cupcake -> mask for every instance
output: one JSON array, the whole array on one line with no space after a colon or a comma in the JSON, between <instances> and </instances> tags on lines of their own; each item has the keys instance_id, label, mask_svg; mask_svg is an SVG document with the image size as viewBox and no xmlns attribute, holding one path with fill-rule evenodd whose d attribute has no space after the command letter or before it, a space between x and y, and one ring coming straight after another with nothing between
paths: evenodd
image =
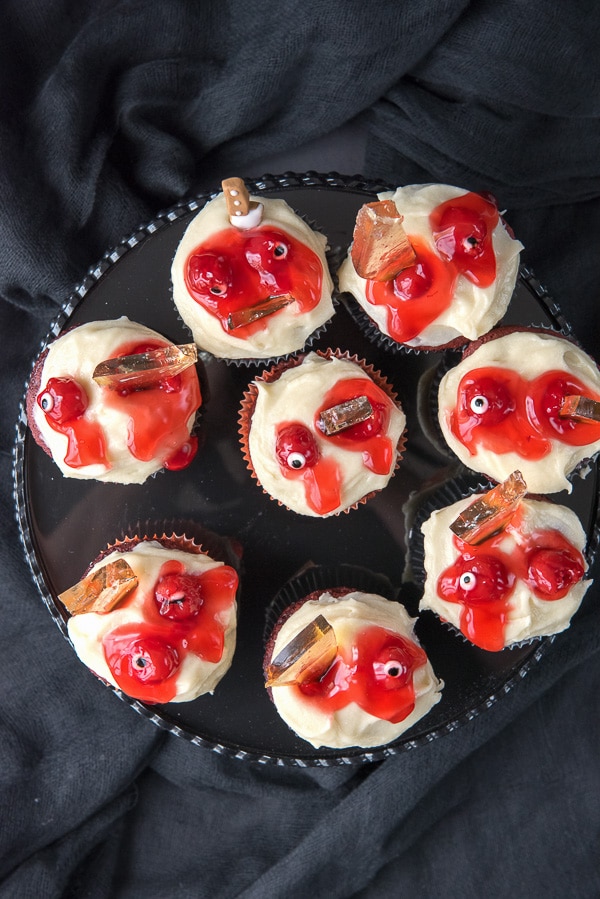
<instances>
[{"instance_id":1,"label":"cupcake","mask_svg":"<svg viewBox=\"0 0 600 899\"><path fill-rule=\"evenodd\" d=\"M176 347L158 333L125 317L83 324L66 331L45 349L35 363L26 396L27 421L34 440L53 460L65 477L121 483L142 483L162 468L174 470L186 467L195 456L198 440L192 433L202 398L195 362L197 355L195 345Z\"/></svg>"},{"instance_id":2,"label":"cupcake","mask_svg":"<svg viewBox=\"0 0 600 899\"><path fill-rule=\"evenodd\" d=\"M341 587L313 592L286 609L276 623L267 643L264 664L266 686L280 716L292 731L316 748L377 747L392 742L423 718L440 699L443 685L436 677L426 654L414 635L413 620L401 603L375 594Z\"/></svg>"},{"instance_id":3,"label":"cupcake","mask_svg":"<svg viewBox=\"0 0 600 899\"><path fill-rule=\"evenodd\" d=\"M463 345L489 331L503 316L510 302L516 281L522 244L509 233L492 198L444 184L408 185L379 195L379 202L364 205L359 212L352 245L338 273L339 289L354 297L359 307L359 317L367 335L386 348L430 351Z\"/></svg>"},{"instance_id":4,"label":"cupcake","mask_svg":"<svg viewBox=\"0 0 600 899\"><path fill-rule=\"evenodd\" d=\"M332 282L325 253L327 241L325 236L314 230L282 199L256 198L249 195L241 179L229 179L223 183L224 190L206 205L188 226L178 247L172 263L173 300L184 323L189 327L198 346L215 356L229 360L274 359L302 349L333 315Z\"/></svg>"},{"instance_id":5,"label":"cupcake","mask_svg":"<svg viewBox=\"0 0 600 899\"><path fill-rule=\"evenodd\" d=\"M531 493L552 493L573 490L569 478L575 471L586 473L585 463L600 450L600 422L575 413L566 413L565 401L567 397L582 397L593 410L600 401L600 373L595 362L571 340L553 332L530 328L508 328L497 330L466 350L461 361L441 378L438 393L438 416L440 429L448 446L464 465L497 481L502 481L514 470L520 469Z\"/></svg>"},{"instance_id":6,"label":"cupcake","mask_svg":"<svg viewBox=\"0 0 600 899\"><path fill-rule=\"evenodd\" d=\"M191 539L175 535L158 537L128 538L109 547L91 564L80 582L58 596L71 616L67 623L69 637L80 660L98 676L130 697L149 704L190 701L204 694L213 692L231 665L236 642L238 576L234 568L212 558Z\"/></svg>"},{"instance_id":7,"label":"cupcake","mask_svg":"<svg viewBox=\"0 0 600 899\"><path fill-rule=\"evenodd\" d=\"M420 524L420 533L411 533L411 543L418 542L420 546L411 548L410 555L422 562L424 582L419 611L430 610L472 644L492 652L566 630L591 583L585 576L588 567L584 556L586 537L578 517L571 509L545 498L528 495L520 473L516 472L501 485L465 496L450 504L435 508L436 498L425 499L425 510L433 509ZM501 492L506 499L498 501Z\"/></svg>"},{"instance_id":8,"label":"cupcake","mask_svg":"<svg viewBox=\"0 0 600 899\"><path fill-rule=\"evenodd\" d=\"M240 415L240 433L245 459L252 474L270 497L298 514L321 518L345 512L368 499L387 485L399 462L404 445L405 415L386 381L363 361L345 353L330 351L313 353L273 367L251 383L244 397Z\"/></svg>"}]
</instances>

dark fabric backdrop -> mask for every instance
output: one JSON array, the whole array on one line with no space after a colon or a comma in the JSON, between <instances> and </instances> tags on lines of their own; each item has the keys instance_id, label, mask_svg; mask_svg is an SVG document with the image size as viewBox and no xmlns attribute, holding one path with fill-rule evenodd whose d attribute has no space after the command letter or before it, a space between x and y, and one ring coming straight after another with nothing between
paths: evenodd
<instances>
[{"instance_id":1,"label":"dark fabric backdrop","mask_svg":"<svg viewBox=\"0 0 600 899\"><path fill-rule=\"evenodd\" d=\"M34 356L60 304L105 249L175 200L233 173L255 172L261 159L293 150L357 120L367 137L364 173L398 183L432 180L494 191L526 249L524 257L557 297L585 348L600 354L600 6L593 0L562 3L539 0L296 0L3 0L0 9L0 300L2 352L0 723L0 897L166 898L171 897L454 897L595 897L600 895L600 607L592 603L519 686L482 716L439 741L372 766L326 770L277 769L226 759L158 731L82 670L43 606L24 560L12 511L11 454L20 397Z\"/></svg>"}]
</instances>

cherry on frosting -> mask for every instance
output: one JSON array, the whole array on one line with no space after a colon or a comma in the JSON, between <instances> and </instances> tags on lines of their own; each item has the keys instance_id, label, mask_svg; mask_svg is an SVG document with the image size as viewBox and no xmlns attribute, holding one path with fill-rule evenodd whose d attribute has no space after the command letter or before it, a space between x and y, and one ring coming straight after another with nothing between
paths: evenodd
<instances>
[{"instance_id":1,"label":"cherry on frosting","mask_svg":"<svg viewBox=\"0 0 600 899\"><path fill-rule=\"evenodd\" d=\"M245 310L270 297L289 294L294 298L296 311L307 312L316 307L321 298L323 267L318 255L305 244L278 228L263 226L245 230L231 226L212 235L189 254L184 267L184 280L192 298L218 318L225 331L229 334L228 318L234 312ZM235 335L243 339L268 327L276 312L235 328Z\"/></svg>"},{"instance_id":2,"label":"cherry on frosting","mask_svg":"<svg viewBox=\"0 0 600 899\"><path fill-rule=\"evenodd\" d=\"M116 680L125 686L131 681L146 685L155 685L164 682L175 672L179 665L178 651L158 633L138 633L134 631L121 637L117 636L112 642L109 634L105 641L105 650L107 663Z\"/></svg>"},{"instance_id":3,"label":"cherry on frosting","mask_svg":"<svg viewBox=\"0 0 600 899\"><path fill-rule=\"evenodd\" d=\"M300 423L289 423L280 427L277 432L275 452L281 468L296 471L300 471L307 467L311 468L315 466L320 457L320 453L315 438L309 429Z\"/></svg>"},{"instance_id":4,"label":"cherry on frosting","mask_svg":"<svg viewBox=\"0 0 600 899\"><path fill-rule=\"evenodd\" d=\"M501 559L491 554L476 554L464 553L443 573L438 582L439 593L444 599L469 605L505 600L514 587L515 574L506 567Z\"/></svg>"},{"instance_id":5,"label":"cherry on frosting","mask_svg":"<svg viewBox=\"0 0 600 899\"><path fill-rule=\"evenodd\" d=\"M37 402L47 418L56 423L62 425L82 417L88 405L87 394L81 385L73 379L64 377L54 378L49 379L44 389L37 397Z\"/></svg>"},{"instance_id":6,"label":"cherry on frosting","mask_svg":"<svg viewBox=\"0 0 600 899\"><path fill-rule=\"evenodd\" d=\"M528 559L528 579L531 583L536 593L546 600L555 600L563 598L575 584L583 578L584 572L584 566L580 554L570 548L542 548L533 552Z\"/></svg>"},{"instance_id":7,"label":"cherry on frosting","mask_svg":"<svg viewBox=\"0 0 600 899\"><path fill-rule=\"evenodd\" d=\"M173 620L185 620L197 616L204 601L204 592L202 582L202 576L190 574L169 574L159 580L155 587L155 599L159 607L160 615Z\"/></svg>"}]
</instances>

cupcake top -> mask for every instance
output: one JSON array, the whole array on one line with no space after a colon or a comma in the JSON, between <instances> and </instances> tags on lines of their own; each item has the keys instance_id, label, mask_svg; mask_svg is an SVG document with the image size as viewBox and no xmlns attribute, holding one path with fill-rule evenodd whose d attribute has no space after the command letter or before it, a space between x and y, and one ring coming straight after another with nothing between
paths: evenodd
<instances>
[{"instance_id":1,"label":"cupcake top","mask_svg":"<svg viewBox=\"0 0 600 899\"><path fill-rule=\"evenodd\" d=\"M551 493L573 489L567 477L584 461L600 451L600 422L561 416L560 412L565 396L583 395L595 401L600 401L600 373L595 362L573 342L551 332L511 329L470 348L458 365L448 371L441 380L438 393L438 412L440 428L449 447L467 467L502 482L513 470L520 469L531 493Z\"/></svg>"},{"instance_id":2,"label":"cupcake top","mask_svg":"<svg viewBox=\"0 0 600 899\"><path fill-rule=\"evenodd\" d=\"M198 440L190 435L202 400L198 375L193 362L176 374L158 372L142 389L121 385L116 387L99 383L93 378L97 366L107 360L173 347L171 343L156 332L125 317L83 324L66 331L41 354L32 372L26 400L28 422L34 439L53 459L63 474L68 477L122 483L141 483L163 467L175 469L186 467L194 457Z\"/></svg>"},{"instance_id":3,"label":"cupcake top","mask_svg":"<svg viewBox=\"0 0 600 899\"><path fill-rule=\"evenodd\" d=\"M266 492L288 508L300 514L321 517L338 514L386 486L396 467L406 422L404 413L374 372L350 357L309 353L301 362L275 369L273 379L268 375L254 380L248 405L242 410L241 429L250 469ZM347 403L364 406L366 416L358 423L332 433L324 431L323 413Z\"/></svg>"},{"instance_id":4,"label":"cupcake top","mask_svg":"<svg viewBox=\"0 0 600 899\"><path fill-rule=\"evenodd\" d=\"M524 497L504 529L477 545L471 545L452 532L450 526L460 514L484 494L474 494L432 513L422 526L426 578L420 610L430 609L458 630L472 643L486 650L497 651L514 644L566 630L592 581L585 580L587 565L583 556L586 540L580 521L572 510L548 500Z\"/></svg>"},{"instance_id":5,"label":"cupcake top","mask_svg":"<svg viewBox=\"0 0 600 899\"><path fill-rule=\"evenodd\" d=\"M86 574L87 580L97 572L111 571L110 564L125 562L133 573L135 586L108 611L80 611L68 619L68 633L78 656L95 674L132 697L148 703L184 702L213 691L231 665L236 641L236 595L238 576L234 569L211 558L192 543L179 538L134 541L119 545L99 557Z\"/></svg>"},{"instance_id":6,"label":"cupcake top","mask_svg":"<svg viewBox=\"0 0 600 899\"><path fill-rule=\"evenodd\" d=\"M230 199L224 192L209 202L190 223L177 249L172 265L173 299L181 317L191 331L198 346L216 356L227 359L274 358L302 349L310 336L330 319L334 311L331 297L333 286L325 254L327 241L325 236L315 231L281 199L246 197L252 214L243 217L241 226L230 213Z\"/></svg>"},{"instance_id":7,"label":"cupcake top","mask_svg":"<svg viewBox=\"0 0 600 899\"><path fill-rule=\"evenodd\" d=\"M435 349L476 339L491 329L503 316L511 299L518 272L521 243L510 236L492 199L445 184L408 185L379 195L380 200L391 200L401 218L401 224L413 252L403 260L401 271L386 280L362 277L358 274L353 259L353 250L361 236L355 231L354 242L338 273L340 290L351 293L380 331L394 342L418 349Z\"/></svg>"},{"instance_id":8,"label":"cupcake top","mask_svg":"<svg viewBox=\"0 0 600 899\"><path fill-rule=\"evenodd\" d=\"M320 679L311 682L270 686L271 696L281 717L295 733L315 747L347 748L352 746L373 747L390 743L421 719L440 699L443 685L436 677L424 651L413 634L413 621L400 603L372 594L355 591L335 596L325 590L317 598L301 602L296 610L281 619L283 623L276 627L265 660L266 668L290 642L319 616L323 616L334 632L337 648L333 662Z\"/></svg>"}]
</instances>

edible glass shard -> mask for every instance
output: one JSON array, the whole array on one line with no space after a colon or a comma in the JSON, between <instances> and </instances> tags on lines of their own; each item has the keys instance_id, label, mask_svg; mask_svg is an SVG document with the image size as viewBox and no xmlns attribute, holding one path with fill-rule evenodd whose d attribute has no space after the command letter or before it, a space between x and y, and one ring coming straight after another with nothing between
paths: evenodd
<instances>
[{"instance_id":1,"label":"edible glass shard","mask_svg":"<svg viewBox=\"0 0 600 899\"><path fill-rule=\"evenodd\" d=\"M133 570L125 559L119 559L108 563L95 571L58 596L59 599L72 616L86 612L107 613L113 609L131 592L138 586L138 579Z\"/></svg>"},{"instance_id":2,"label":"edible glass shard","mask_svg":"<svg viewBox=\"0 0 600 899\"><path fill-rule=\"evenodd\" d=\"M267 687L299 684L318 681L331 666L337 656L337 643L334 630L324 616L318 615L313 621L299 632L278 654L267 668Z\"/></svg>"},{"instance_id":3,"label":"edible glass shard","mask_svg":"<svg viewBox=\"0 0 600 899\"><path fill-rule=\"evenodd\" d=\"M367 396L362 395L324 410L320 414L317 424L324 434L330 436L356 424L362 423L372 415L373 409Z\"/></svg>"},{"instance_id":4,"label":"edible glass shard","mask_svg":"<svg viewBox=\"0 0 600 899\"><path fill-rule=\"evenodd\" d=\"M567 418L583 422L587 421L600 422L600 402L594 400L590 398L578 395L568 395L564 399L559 412L560 417Z\"/></svg>"},{"instance_id":5,"label":"edible glass shard","mask_svg":"<svg viewBox=\"0 0 600 899\"><path fill-rule=\"evenodd\" d=\"M450 526L451 531L462 540L470 545L478 545L502 531L509 523L517 510L522 499L527 491L527 486L520 471L515 471L502 483L494 487L481 497L469 505L455 520Z\"/></svg>"},{"instance_id":6,"label":"edible glass shard","mask_svg":"<svg viewBox=\"0 0 600 899\"><path fill-rule=\"evenodd\" d=\"M198 357L196 344L170 345L141 353L113 358L99 363L94 370L92 377L97 384L114 389L126 388L133 389L149 388L156 385L163 379L175 376L197 362Z\"/></svg>"},{"instance_id":7,"label":"edible glass shard","mask_svg":"<svg viewBox=\"0 0 600 899\"><path fill-rule=\"evenodd\" d=\"M259 319L263 318L276 312L295 301L295 298L290 294L280 294L278 295L273 295L253 306L237 310L230 313L227 318L227 329L232 330L247 325Z\"/></svg>"},{"instance_id":8,"label":"edible glass shard","mask_svg":"<svg viewBox=\"0 0 600 899\"><path fill-rule=\"evenodd\" d=\"M402 270L413 264L417 258L402 224L404 218L398 211L393 201L390 199L362 205L358 213L353 235L353 243L350 251L353 264L358 275L368 280L387 281L391 280Z\"/></svg>"}]
</instances>

